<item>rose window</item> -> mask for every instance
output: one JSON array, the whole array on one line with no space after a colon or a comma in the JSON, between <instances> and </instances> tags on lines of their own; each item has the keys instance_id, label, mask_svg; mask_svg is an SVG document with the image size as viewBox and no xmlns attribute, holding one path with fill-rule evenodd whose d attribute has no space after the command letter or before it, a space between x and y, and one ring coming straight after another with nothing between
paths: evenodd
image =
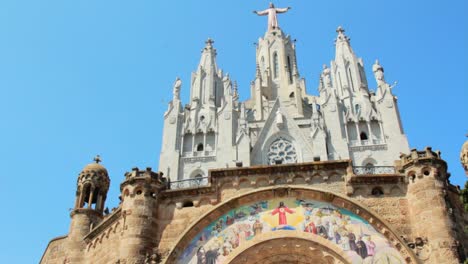
<instances>
[{"instance_id":1,"label":"rose window","mask_svg":"<svg viewBox=\"0 0 468 264\"><path fill-rule=\"evenodd\" d=\"M279 138L272 143L270 147L267 155L269 164L281 164L296 163L297 161L297 154L295 149L293 145L288 141L283 138Z\"/></svg>"}]
</instances>

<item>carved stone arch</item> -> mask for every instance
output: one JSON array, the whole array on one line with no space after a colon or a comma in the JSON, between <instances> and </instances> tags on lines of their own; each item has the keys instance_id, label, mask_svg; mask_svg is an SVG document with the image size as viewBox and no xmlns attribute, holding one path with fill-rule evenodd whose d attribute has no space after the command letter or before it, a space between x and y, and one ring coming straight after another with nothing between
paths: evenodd
<instances>
[{"instance_id":1,"label":"carved stone arch","mask_svg":"<svg viewBox=\"0 0 468 264\"><path fill-rule=\"evenodd\" d=\"M331 182L338 182L343 181L343 175L335 171L334 171L330 173L328 177L328 181Z\"/></svg>"},{"instance_id":2,"label":"carved stone arch","mask_svg":"<svg viewBox=\"0 0 468 264\"><path fill-rule=\"evenodd\" d=\"M395 196L399 196L403 194L403 192L399 186L397 185L395 185L391 187L389 193L390 195Z\"/></svg>"},{"instance_id":3,"label":"carved stone arch","mask_svg":"<svg viewBox=\"0 0 468 264\"><path fill-rule=\"evenodd\" d=\"M303 162L302 148L298 145L295 139L289 134L285 132L281 131L279 131L270 136L267 140L264 141L262 146L261 149L262 160L263 164L269 164L269 162L268 153L271 145L276 141L280 139L285 139L283 140L287 141L293 146L296 153L296 162L294 163L298 163Z\"/></svg>"},{"instance_id":4,"label":"carved stone arch","mask_svg":"<svg viewBox=\"0 0 468 264\"><path fill-rule=\"evenodd\" d=\"M306 182L306 180L304 176L301 175L297 175L293 177L292 182L292 183L297 184L305 184Z\"/></svg>"},{"instance_id":5,"label":"carved stone arch","mask_svg":"<svg viewBox=\"0 0 468 264\"><path fill-rule=\"evenodd\" d=\"M269 185L269 181L268 177L261 177L257 178L255 185L256 188L264 187Z\"/></svg>"},{"instance_id":6,"label":"carved stone arch","mask_svg":"<svg viewBox=\"0 0 468 264\"><path fill-rule=\"evenodd\" d=\"M272 186L241 194L217 205L193 222L185 231L174 244L174 248L171 249L165 263L185 263L183 257L188 258L192 258L197 253L193 250L197 247L199 251L204 244L199 244L201 233L206 231L212 234L213 223L217 223L221 220L226 221L226 217L242 208L258 208L251 205L257 205L265 202L270 203L266 208L270 209L273 204L277 205L279 200L286 200L285 203L292 199L300 203L301 209L304 205L301 201L313 200L318 203L329 204L333 209L332 213L340 215L352 215L353 219L357 219L373 230L371 234L383 240L385 245L401 260L396 263L418 263L413 253L400 238L400 234L396 233L390 225L376 214L366 207L346 197L333 193L304 186ZM280 229L276 231L283 231L295 237L299 237L296 231L300 231L303 229L286 229L288 230ZM274 229L264 229L267 236L275 236ZM211 238L207 237L205 241L213 241L217 241L217 238ZM314 234L309 233L307 234L300 234L314 238ZM210 249L212 245L208 245L206 251ZM353 263L347 260L342 263ZM327 249L333 248L330 244ZM232 225L226 224L225 228ZM237 224L231 227L240 226ZM341 255L342 259L346 257ZM326 246L325 240L323 245Z\"/></svg>"},{"instance_id":7,"label":"carved stone arch","mask_svg":"<svg viewBox=\"0 0 468 264\"><path fill-rule=\"evenodd\" d=\"M367 167L368 166L373 165L371 166L375 166L377 165L377 161L374 159L370 157L367 158L362 161L361 166Z\"/></svg>"},{"instance_id":8,"label":"carved stone arch","mask_svg":"<svg viewBox=\"0 0 468 264\"><path fill-rule=\"evenodd\" d=\"M251 180L247 177L240 177L239 180L238 187L239 189L246 188L252 188Z\"/></svg>"},{"instance_id":9,"label":"carved stone arch","mask_svg":"<svg viewBox=\"0 0 468 264\"><path fill-rule=\"evenodd\" d=\"M311 236L302 232L297 232L280 231L270 234L264 234L257 236L252 240L237 248L229 256L224 263L263 263L267 264L284 262L280 259L290 260L294 257L294 263L306 264L309 263L322 263L326 264L343 263L352 263L352 261L341 248L331 243L326 239L319 236ZM262 252L262 254L257 253Z\"/></svg>"},{"instance_id":10,"label":"carved stone arch","mask_svg":"<svg viewBox=\"0 0 468 264\"><path fill-rule=\"evenodd\" d=\"M190 173L190 178L192 179L198 177L206 177L206 173L201 169L198 168L194 170Z\"/></svg>"},{"instance_id":11,"label":"carved stone arch","mask_svg":"<svg viewBox=\"0 0 468 264\"><path fill-rule=\"evenodd\" d=\"M322 175L321 175L317 173L315 174L311 177L310 183L313 184L319 184L324 182Z\"/></svg>"}]
</instances>

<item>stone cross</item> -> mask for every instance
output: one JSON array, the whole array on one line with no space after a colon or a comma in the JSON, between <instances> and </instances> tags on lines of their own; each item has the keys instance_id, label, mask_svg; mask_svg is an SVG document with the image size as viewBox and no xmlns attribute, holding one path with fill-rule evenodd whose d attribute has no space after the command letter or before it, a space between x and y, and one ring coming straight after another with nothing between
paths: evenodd
<instances>
[{"instance_id":1,"label":"stone cross","mask_svg":"<svg viewBox=\"0 0 468 264\"><path fill-rule=\"evenodd\" d=\"M100 155L95 155L97 156L93 159L98 165L101 161L102 162Z\"/></svg>"}]
</instances>

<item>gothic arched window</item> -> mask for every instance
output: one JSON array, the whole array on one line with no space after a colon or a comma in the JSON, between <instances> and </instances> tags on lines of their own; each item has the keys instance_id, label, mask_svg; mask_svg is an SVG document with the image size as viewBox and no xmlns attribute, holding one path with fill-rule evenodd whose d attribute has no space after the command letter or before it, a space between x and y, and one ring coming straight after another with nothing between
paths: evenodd
<instances>
[{"instance_id":1,"label":"gothic arched window","mask_svg":"<svg viewBox=\"0 0 468 264\"><path fill-rule=\"evenodd\" d=\"M297 153L295 148L290 141L280 137L281 138L276 139L270 146L267 154L268 162L268 163L272 165L277 164L281 164L296 163L297 161Z\"/></svg>"},{"instance_id":2,"label":"gothic arched window","mask_svg":"<svg viewBox=\"0 0 468 264\"><path fill-rule=\"evenodd\" d=\"M276 52L273 55L273 60L274 68L273 77L276 78L278 77L279 67L278 60L278 56Z\"/></svg>"},{"instance_id":3,"label":"gothic arched window","mask_svg":"<svg viewBox=\"0 0 468 264\"><path fill-rule=\"evenodd\" d=\"M291 64L290 58L288 55L287 59L288 67L289 81L290 85L293 81L292 69Z\"/></svg>"}]
</instances>

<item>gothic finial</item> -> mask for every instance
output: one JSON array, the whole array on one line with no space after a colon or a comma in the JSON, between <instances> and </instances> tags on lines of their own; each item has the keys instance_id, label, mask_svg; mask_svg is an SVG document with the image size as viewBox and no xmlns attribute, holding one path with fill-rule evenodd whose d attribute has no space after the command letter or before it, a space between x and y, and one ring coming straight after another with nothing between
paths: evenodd
<instances>
[{"instance_id":1,"label":"gothic finial","mask_svg":"<svg viewBox=\"0 0 468 264\"><path fill-rule=\"evenodd\" d=\"M336 29L336 31L338 34L343 34L345 31L341 25L337 27L339 28Z\"/></svg>"},{"instance_id":2,"label":"gothic finial","mask_svg":"<svg viewBox=\"0 0 468 264\"><path fill-rule=\"evenodd\" d=\"M208 38L205 42L207 47L212 47L212 46L214 42L215 41L210 38Z\"/></svg>"},{"instance_id":3,"label":"gothic finial","mask_svg":"<svg viewBox=\"0 0 468 264\"><path fill-rule=\"evenodd\" d=\"M341 26L339 26L336 30L336 31L338 34L336 41L344 41L349 42L350 40L351 39L347 37L344 33L345 31L343 27Z\"/></svg>"},{"instance_id":4,"label":"gothic finial","mask_svg":"<svg viewBox=\"0 0 468 264\"><path fill-rule=\"evenodd\" d=\"M102 160L100 156L101 155L96 155L94 159L92 160L95 161L96 164L100 164L98 163L102 162Z\"/></svg>"}]
</instances>

